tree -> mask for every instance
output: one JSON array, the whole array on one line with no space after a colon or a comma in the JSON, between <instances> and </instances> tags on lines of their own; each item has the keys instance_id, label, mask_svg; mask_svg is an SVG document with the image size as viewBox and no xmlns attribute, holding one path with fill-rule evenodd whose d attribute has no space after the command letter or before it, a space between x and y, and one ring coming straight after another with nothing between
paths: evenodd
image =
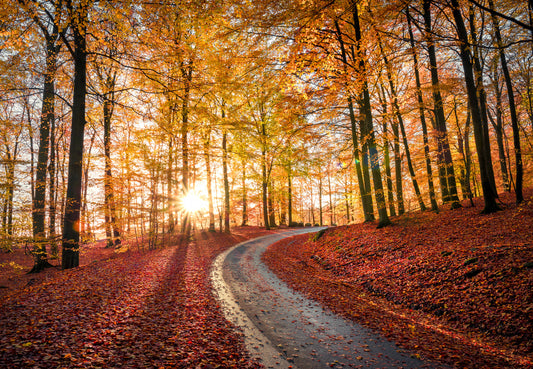
<instances>
[{"instance_id":1,"label":"tree","mask_svg":"<svg viewBox=\"0 0 533 369\"><path fill-rule=\"evenodd\" d=\"M492 163L490 155L490 144L487 136L483 131L483 125L477 90L474 75L474 68L472 62L472 56L470 50L468 36L459 5L457 0L450 0L453 16L457 29L457 34L459 39L460 53L464 71L469 104L471 113L479 165L485 206L482 213L490 213L501 209L496 202L498 196L493 186L494 180L492 169Z\"/></svg>"},{"instance_id":2,"label":"tree","mask_svg":"<svg viewBox=\"0 0 533 369\"><path fill-rule=\"evenodd\" d=\"M4 106L5 110L0 113L0 121L3 127L1 141L2 150L1 154L0 161L4 168L5 173L3 177L3 181L0 185L2 197L1 200L1 218L2 225L0 237L1 237L1 249L5 251L12 251L12 245L14 233L13 215L14 213L14 194L16 186L16 165L23 163L20 159L20 149L22 138L22 130L24 125L16 122L20 119L22 122L25 118L26 110L25 108L18 117L15 114L15 107L14 104L10 106Z\"/></svg>"},{"instance_id":3,"label":"tree","mask_svg":"<svg viewBox=\"0 0 533 369\"><path fill-rule=\"evenodd\" d=\"M210 150L211 132L208 128L204 134L203 143L204 154L206 173L206 180L208 199L209 224L208 228L210 232L215 232L215 223L213 202L212 187L212 181L211 158Z\"/></svg>"},{"instance_id":4,"label":"tree","mask_svg":"<svg viewBox=\"0 0 533 369\"><path fill-rule=\"evenodd\" d=\"M516 177L515 191L517 204L523 202L523 175L522 152L520 141L519 124L516 109L512 81L510 75L506 56L503 43L498 19L494 13L494 5L492 0L489 0L488 4L491 11L491 18L492 22L501 65L507 91L513 134L513 140L515 155ZM529 2L530 12L533 7L531 0ZM532 29L532 36L533 34L533 27Z\"/></svg>"},{"instance_id":5,"label":"tree","mask_svg":"<svg viewBox=\"0 0 533 369\"><path fill-rule=\"evenodd\" d=\"M361 43L362 39L357 6L357 2L353 1L351 3L356 45L356 54L359 61L358 65L359 71L363 78L361 95L358 101L360 112L362 116L361 121L361 130L365 138L365 143L367 146L374 187L374 191L379 217L378 227L388 226L391 223L387 213L385 198L382 183L377 146L375 142L369 91L367 82L364 76L366 75L366 66Z\"/></svg>"},{"instance_id":6,"label":"tree","mask_svg":"<svg viewBox=\"0 0 533 369\"><path fill-rule=\"evenodd\" d=\"M363 171L361 163L361 155L359 133L357 129L357 122L353 100L354 99L347 85L345 85L349 115L350 127L353 149L353 153L361 198L361 199L365 221L372 221L375 219L371 194L370 181L367 170ZM342 32L341 31L338 20L335 20L336 33L340 48L344 74L347 74L348 59ZM353 59L356 53L352 53L352 57Z\"/></svg>"},{"instance_id":7,"label":"tree","mask_svg":"<svg viewBox=\"0 0 533 369\"><path fill-rule=\"evenodd\" d=\"M74 62L74 77L73 96L72 119L68 171L68 177L65 212L63 226L62 261L62 269L69 269L79 266L80 228L80 220L82 177L83 148L85 125L87 54L87 48L86 35L89 9L91 4L89 1L76 4L71 0L65 0L72 37L72 43L65 41Z\"/></svg>"},{"instance_id":8,"label":"tree","mask_svg":"<svg viewBox=\"0 0 533 369\"><path fill-rule=\"evenodd\" d=\"M429 152L429 145L427 125L425 117L425 106L423 98L420 76L418 58L415 46L415 42L411 24L411 17L409 13L409 6L405 8L409 37L410 49L413 60L413 68L415 76L416 89L416 93L418 105L418 108L423 135L424 153L427 174L428 180L428 184L431 207L433 211L438 211L433 180L433 174Z\"/></svg>"},{"instance_id":9,"label":"tree","mask_svg":"<svg viewBox=\"0 0 533 369\"><path fill-rule=\"evenodd\" d=\"M383 145L384 159L385 171L387 186L387 198L389 205L389 212L390 216L396 216L396 212L395 208L392 178L390 163L390 145L388 129L388 122L389 118L387 105L384 87L381 83L378 91L378 95L382 108L382 113L383 141L384 139ZM394 140L396 143L396 136Z\"/></svg>"},{"instance_id":10,"label":"tree","mask_svg":"<svg viewBox=\"0 0 533 369\"><path fill-rule=\"evenodd\" d=\"M443 100L440 91L438 69L435 48L435 43L432 34L431 0L423 0L423 11L425 31L424 35L427 46L430 66L432 90L433 94L434 113L438 155L437 153L438 168L442 195L444 204L451 203L452 208L460 207L459 199L457 195L456 182L447 131L446 122L443 106Z\"/></svg>"},{"instance_id":11,"label":"tree","mask_svg":"<svg viewBox=\"0 0 533 369\"><path fill-rule=\"evenodd\" d=\"M47 259L45 223L46 188L46 177L50 152L50 131L55 119L55 82L57 70L58 54L61 48L60 40L68 29L63 24L64 12L61 1L55 0L43 3L31 0L18 0L20 4L28 15L35 23L44 37L46 53L42 101L42 106L39 133L39 146L37 160L37 164L32 205L32 213L35 263L32 272L38 272L47 267L51 266Z\"/></svg>"}]
</instances>

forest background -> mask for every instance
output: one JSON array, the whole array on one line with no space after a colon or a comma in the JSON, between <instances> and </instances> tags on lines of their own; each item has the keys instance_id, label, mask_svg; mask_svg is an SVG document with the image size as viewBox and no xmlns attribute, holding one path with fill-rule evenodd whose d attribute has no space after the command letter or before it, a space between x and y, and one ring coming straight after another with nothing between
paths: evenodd
<instances>
[{"instance_id":1,"label":"forest background","mask_svg":"<svg viewBox=\"0 0 533 369\"><path fill-rule=\"evenodd\" d=\"M266 228L312 224L341 225L376 219L379 227L389 225L391 216L419 210L460 207L461 200L483 196L485 213L499 211L498 192L514 191L517 204L523 201L523 186L531 186L533 115L533 30L531 1L424 0L372 1L165 1L21 0L5 3L1 11L0 37L1 201L1 248L7 252L26 247L34 259L34 271L41 270L58 257L64 269L78 266L80 247L103 237L109 247L124 249L134 241L145 240L149 248L158 248L170 234L188 235L195 230L230 231L234 225L258 225Z\"/></svg>"}]
</instances>

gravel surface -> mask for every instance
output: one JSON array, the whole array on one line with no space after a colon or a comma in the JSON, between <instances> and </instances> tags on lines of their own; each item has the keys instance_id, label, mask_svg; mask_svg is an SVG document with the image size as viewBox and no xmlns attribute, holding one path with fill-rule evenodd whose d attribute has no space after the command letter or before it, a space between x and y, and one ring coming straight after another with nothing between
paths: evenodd
<instances>
[{"instance_id":1,"label":"gravel surface","mask_svg":"<svg viewBox=\"0 0 533 369\"><path fill-rule=\"evenodd\" d=\"M239 244L220 255L214 262L211 276L215 293L228 319L242 329L245 339L245 343L252 356L256 358L267 368L424 368L442 367L440 365L426 362L412 356L381 336L362 326L333 314L314 301L291 289L274 275L261 261L261 255L269 245L285 237L319 230L321 228L304 228L258 238Z\"/></svg>"}]
</instances>

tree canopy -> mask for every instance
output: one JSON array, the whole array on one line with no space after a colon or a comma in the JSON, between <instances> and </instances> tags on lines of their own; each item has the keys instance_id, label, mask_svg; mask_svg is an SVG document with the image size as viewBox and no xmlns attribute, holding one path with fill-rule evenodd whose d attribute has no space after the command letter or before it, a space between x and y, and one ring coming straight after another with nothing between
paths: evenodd
<instances>
[{"instance_id":1,"label":"tree canopy","mask_svg":"<svg viewBox=\"0 0 533 369\"><path fill-rule=\"evenodd\" d=\"M167 235L203 230L230 232L233 225L290 226L310 224L346 224L377 219L379 227L388 225L396 214L417 210L459 207L460 200L483 196L485 214L499 210L498 192L513 191L517 202L523 201L522 188L531 185L533 117L533 11L531 1L485 0L345 0L291 1L123 0L20 0L7 3L0 11L0 133L2 248L8 250L20 240L31 240L36 271L46 267L48 260L61 254L63 268L77 267L80 244L105 236L109 247L127 247L123 240L140 236L148 238L150 247L158 247Z\"/></svg>"}]
</instances>

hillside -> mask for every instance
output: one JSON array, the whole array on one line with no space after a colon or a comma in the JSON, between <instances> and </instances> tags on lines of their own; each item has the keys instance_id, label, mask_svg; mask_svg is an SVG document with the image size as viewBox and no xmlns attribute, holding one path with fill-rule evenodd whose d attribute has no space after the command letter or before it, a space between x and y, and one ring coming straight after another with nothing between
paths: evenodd
<instances>
[{"instance_id":1,"label":"hillside","mask_svg":"<svg viewBox=\"0 0 533 369\"><path fill-rule=\"evenodd\" d=\"M381 229L370 223L330 228L312 236L296 236L271 246L263 256L264 262L294 288L319 301L334 311L380 331L403 346L429 358L442 360L457 367L532 367L533 356L533 191L526 191L526 202L517 208L510 193L501 196L503 211L488 215L481 215L482 203L478 199L474 208L464 201L462 209L408 214L393 219L394 225Z\"/></svg>"}]
</instances>

